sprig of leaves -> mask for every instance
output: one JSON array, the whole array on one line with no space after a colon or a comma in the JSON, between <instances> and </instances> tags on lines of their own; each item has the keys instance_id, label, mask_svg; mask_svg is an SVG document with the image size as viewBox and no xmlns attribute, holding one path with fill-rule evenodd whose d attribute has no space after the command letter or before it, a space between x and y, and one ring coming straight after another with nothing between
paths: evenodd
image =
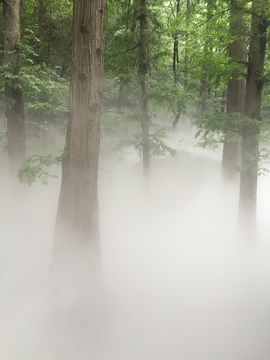
<instances>
[{"instance_id":1,"label":"sprig of leaves","mask_svg":"<svg viewBox=\"0 0 270 360\"><path fill-rule=\"evenodd\" d=\"M167 138L166 127L162 127L154 132L155 133L150 134L148 139L149 145L149 151L150 157L156 156L159 157L165 156L169 154L173 156L176 154L176 150L167 145L162 139ZM143 135L141 132L135 134L132 139L121 141L117 146L118 151L124 147L129 147L134 148L137 152L139 157L143 156L142 155Z\"/></svg>"},{"instance_id":2,"label":"sprig of leaves","mask_svg":"<svg viewBox=\"0 0 270 360\"><path fill-rule=\"evenodd\" d=\"M26 159L23 163L21 168L18 173L18 176L20 183L27 183L30 187L38 179L40 179L43 185L47 185L49 177L55 179L59 177L55 174L50 173L45 169L55 165L59 166L60 164L66 156L66 149L64 149L59 156L55 156L50 154L45 156L38 155L34 155Z\"/></svg>"}]
</instances>

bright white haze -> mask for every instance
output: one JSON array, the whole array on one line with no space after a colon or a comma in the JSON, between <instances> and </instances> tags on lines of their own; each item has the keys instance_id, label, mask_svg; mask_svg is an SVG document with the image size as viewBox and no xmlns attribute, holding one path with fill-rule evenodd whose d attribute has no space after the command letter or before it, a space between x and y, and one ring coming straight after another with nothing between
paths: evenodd
<instances>
[{"instance_id":1,"label":"bright white haze","mask_svg":"<svg viewBox=\"0 0 270 360\"><path fill-rule=\"evenodd\" d=\"M61 277L56 286L49 271L54 227L60 182L52 179L47 187L36 183L29 191L27 201L10 205L6 179L1 177L1 210L0 214L1 232L0 265L0 360L270 360L270 176L259 178L258 225L259 232L257 242L251 243L239 237L236 226L238 194L234 189L220 182L220 156L216 155L216 159L190 148L187 152L179 151L178 156L152 159L152 189L151 200L148 205L144 206L141 162L132 154L117 162L110 161L100 165L100 215L102 256L104 285L99 288L85 272L82 283L73 284L71 272Z\"/></svg>"}]
</instances>

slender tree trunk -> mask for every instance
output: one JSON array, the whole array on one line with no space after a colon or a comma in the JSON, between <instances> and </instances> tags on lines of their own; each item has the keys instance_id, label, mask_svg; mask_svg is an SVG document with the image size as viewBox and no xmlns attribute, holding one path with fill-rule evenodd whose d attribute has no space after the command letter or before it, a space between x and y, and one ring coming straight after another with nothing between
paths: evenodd
<instances>
[{"instance_id":1,"label":"slender tree trunk","mask_svg":"<svg viewBox=\"0 0 270 360\"><path fill-rule=\"evenodd\" d=\"M138 13L137 6L137 0L134 0L132 5L133 9L132 19L133 19L131 27L131 29L130 29L132 33L134 33L136 29ZM132 35L132 40L134 37L134 35ZM130 7L130 2L129 5Z\"/></svg>"},{"instance_id":2,"label":"slender tree trunk","mask_svg":"<svg viewBox=\"0 0 270 360\"><path fill-rule=\"evenodd\" d=\"M119 87L118 100L118 108L121 113L122 108L124 104L124 92L125 88L123 83L120 83Z\"/></svg>"},{"instance_id":3,"label":"slender tree trunk","mask_svg":"<svg viewBox=\"0 0 270 360\"><path fill-rule=\"evenodd\" d=\"M175 33L173 37L174 39L174 43L173 62L173 67L174 81L176 84L179 80L178 71L177 67L179 63L178 43L177 33L176 35ZM177 108L177 112L175 118L173 122L172 127L175 128L180 119L181 115L182 112L180 103L178 101ZM180 10L180 0L177 0L176 15L176 16L179 14Z\"/></svg>"},{"instance_id":4,"label":"slender tree trunk","mask_svg":"<svg viewBox=\"0 0 270 360\"><path fill-rule=\"evenodd\" d=\"M178 81L177 66L179 63L178 46L178 41L176 33L173 37L174 39L174 43L173 60L173 68L174 80L176 84Z\"/></svg>"},{"instance_id":5,"label":"slender tree trunk","mask_svg":"<svg viewBox=\"0 0 270 360\"><path fill-rule=\"evenodd\" d=\"M22 90L18 87L19 83L18 78L13 78L19 75L19 60L20 56L17 44L20 40L20 0L4 0L3 3L4 39L4 61L9 64L12 76L5 79L5 94L7 102L6 114L7 120L7 136L9 160L10 174L12 180L17 182L17 174L22 162L24 161L26 156L25 137L24 108Z\"/></svg>"},{"instance_id":6,"label":"slender tree trunk","mask_svg":"<svg viewBox=\"0 0 270 360\"><path fill-rule=\"evenodd\" d=\"M268 2L259 0L253 3L253 11L251 27L251 33L247 79L244 116L255 121L255 123L246 125L243 130L242 153L242 169L240 179L239 217L240 221L244 222L245 225L255 224L256 220L257 183L258 171L259 141L259 125L256 124L256 120L261 122L261 104L263 84L263 76L265 55L266 43L266 33L268 24L267 20L262 18L263 14L262 8Z\"/></svg>"},{"instance_id":7,"label":"slender tree trunk","mask_svg":"<svg viewBox=\"0 0 270 360\"><path fill-rule=\"evenodd\" d=\"M178 107L178 111L172 125L173 128L175 128L180 118L181 114L181 108L179 104Z\"/></svg>"},{"instance_id":8,"label":"slender tree trunk","mask_svg":"<svg viewBox=\"0 0 270 360\"><path fill-rule=\"evenodd\" d=\"M231 14L232 20L230 24L231 33L233 37L237 37L238 38L229 44L229 56L236 61L246 61L246 57L247 45L244 36L244 27L245 25L243 15L240 10L232 6L231 9ZM241 145L239 141L233 141L236 135L228 131L226 134L223 148L222 167L222 174L224 179L229 180L235 180L238 174L235 170L235 167L240 165L241 161ZM235 70L233 77L228 81L227 94L227 116L231 117L235 114L244 115L245 84L245 79L241 79L241 75L239 70Z\"/></svg>"},{"instance_id":9,"label":"slender tree trunk","mask_svg":"<svg viewBox=\"0 0 270 360\"><path fill-rule=\"evenodd\" d=\"M202 113L206 112L207 106L207 101L209 97L211 90L211 88L208 80L205 75L204 75L201 80L200 98L201 112ZM209 27L209 21L211 18L213 12L212 7L213 5L212 0L208 0L207 5L207 17L208 23L207 21L206 30L208 34L210 30ZM209 48L209 42L207 39L205 42L204 51L206 56L208 51L212 51L212 48ZM207 66L203 65L203 69L205 73L206 67Z\"/></svg>"},{"instance_id":10,"label":"slender tree trunk","mask_svg":"<svg viewBox=\"0 0 270 360\"><path fill-rule=\"evenodd\" d=\"M140 49L139 68L141 80L142 102L142 120L141 124L142 130L142 148L143 170L145 184L145 188L146 192L148 192L150 177L150 165L149 142L149 117L148 94L148 83L147 79L148 65L148 59L147 36L147 28L148 28L146 11L147 9L146 0L140 0Z\"/></svg>"},{"instance_id":11,"label":"slender tree trunk","mask_svg":"<svg viewBox=\"0 0 270 360\"><path fill-rule=\"evenodd\" d=\"M188 86L188 58L189 60L188 51L188 32L185 37L185 62L184 79L184 88L187 92ZM190 1L190 0L187 0L187 13L186 20L188 26L189 17Z\"/></svg>"},{"instance_id":12,"label":"slender tree trunk","mask_svg":"<svg viewBox=\"0 0 270 360\"><path fill-rule=\"evenodd\" d=\"M138 14L139 12L137 8L137 0L134 0L132 5L133 10L132 19L132 23L130 29L130 30L132 34L130 38L131 43L132 42L134 41L135 33L137 22ZM124 79L122 79L119 86L118 106L119 111L121 111L122 107L124 104L124 98L125 86ZM128 7L130 7L131 5L129 0L128 3ZM128 61L127 63L127 67L129 67Z\"/></svg>"},{"instance_id":13,"label":"slender tree trunk","mask_svg":"<svg viewBox=\"0 0 270 360\"><path fill-rule=\"evenodd\" d=\"M51 64L52 60L52 19L51 15L52 17L52 13L50 10L49 15L49 21L48 38L48 64Z\"/></svg>"},{"instance_id":14,"label":"slender tree trunk","mask_svg":"<svg viewBox=\"0 0 270 360\"><path fill-rule=\"evenodd\" d=\"M104 55L105 13L106 0L73 0L73 7L72 61L71 66L70 101L70 114L68 124L66 143L66 156L62 165L62 182L60 192L56 224L54 250L54 256L68 253L68 257L74 255L68 251L76 249L80 254L88 249L91 256L91 261L99 260L99 216L98 193L98 166L100 133L101 101Z\"/></svg>"},{"instance_id":15,"label":"slender tree trunk","mask_svg":"<svg viewBox=\"0 0 270 360\"><path fill-rule=\"evenodd\" d=\"M226 102L227 92L226 90L223 90L222 95L221 108L221 112L224 113L225 113Z\"/></svg>"},{"instance_id":16,"label":"slender tree trunk","mask_svg":"<svg viewBox=\"0 0 270 360\"><path fill-rule=\"evenodd\" d=\"M173 61L173 70L175 83L177 83L179 79L178 78L177 67L179 63L178 43L178 41L177 33L176 33L173 35L174 43ZM177 0L176 9L176 16L179 14L180 10L180 0Z\"/></svg>"}]
</instances>

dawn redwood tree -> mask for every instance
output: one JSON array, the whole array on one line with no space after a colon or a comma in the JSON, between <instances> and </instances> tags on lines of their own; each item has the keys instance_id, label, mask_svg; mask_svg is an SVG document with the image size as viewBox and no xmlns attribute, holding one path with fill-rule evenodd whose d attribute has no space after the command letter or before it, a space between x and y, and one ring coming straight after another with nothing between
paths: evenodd
<instances>
[{"instance_id":1,"label":"dawn redwood tree","mask_svg":"<svg viewBox=\"0 0 270 360\"><path fill-rule=\"evenodd\" d=\"M89 248L91 253L99 256L99 216L98 193L98 166L100 135L101 101L104 57L105 29L105 16L106 0L73 0L73 7L72 61L71 66L70 95L70 110L66 141L65 157L62 164L62 182L60 192L56 224L54 250L54 255L58 255L71 248L84 251Z\"/></svg>"},{"instance_id":2,"label":"dawn redwood tree","mask_svg":"<svg viewBox=\"0 0 270 360\"><path fill-rule=\"evenodd\" d=\"M209 81L206 75L207 71L206 71L207 66L204 64L202 68L204 74L201 79L200 92L201 113L205 113L207 106L207 101L209 97L211 90L211 86ZM211 30L209 25L209 21L210 21L213 15L213 4L212 0L208 0L207 5L207 14L206 31L208 38L210 33L210 39L211 37ZM209 39L205 40L204 51L205 57L207 57L207 54L212 52L213 51L211 45L209 46Z\"/></svg>"},{"instance_id":3,"label":"dawn redwood tree","mask_svg":"<svg viewBox=\"0 0 270 360\"><path fill-rule=\"evenodd\" d=\"M148 59L147 36L147 30L148 26L147 21L147 13L146 15L147 7L146 0L140 0L140 42L139 65L139 69L141 85L142 97L142 120L141 124L142 130L142 148L143 170L146 192L149 184L150 178L150 163L149 140L149 115L148 92L148 82L147 78L148 68Z\"/></svg>"},{"instance_id":4,"label":"dawn redwood tree","mask_svg":"<svg viewBox=\"0 0 270 360\"><path fill-rule=\"evenodd\" d=\"M173 35L174 43L173 60L173 68L174 78L175 82L178 82L179 79L178 74L177 72L179 71L177 68L179 64L179 60L178 45L178 34L176 33L174 34ZM177 0L176 7L176 17L177 17L180 11L180 0Z\"/></svg>"},{"instance_id":5,"label":"dawn redwood tree","mask_svg":"<svg viewBox=\"0 0 270 360\"><path fill-rule=\"evenodd\" d=\"M188 31L187 34L185 36L185 61L184 78L184 88L187 92L188 88L188 53ZM187 0L186 6L187 8L187 13L186 17L187 27L188 25L189 18L190 4L190 0Z\"/></svg>"},{"instance_id":6,"label":"dawn redwood tree","mask_svg":"<svg viewBox=\"0 0 270 360\"><path fill-rule=\"evenodd\" d=\"M265 18L268 1L264 0L253 1L252 10L251 35L250 40L248 66L246 89L244 114L249 120L244 127L243 131L242 150L242 169L240 179L239 220L247 224L255 223L256 219L257 184L259 152L259 132L260 134L259 123L261 120L261 106L263 83L264 65L265 57L267 28L269 21Z\"/></svg>"},{"instance_id":7,"label":"dawn redwood tree","mask_svg":"<svg viewBox=\"0 0 270 360\"><path fill-rule=\"evenodd\" d=\"M12 180L16 180L18 171L26 157L25 134L24 109L23 94L19 82L19 65L20 53L18 44L20 41L20 0L3 0L3 16L4 38L4 62L8 65L10 75L7 75L5 81L5 93L7 104L6 110L7 124L7 139L9 160L10 174Z\"/></svg>"},{"instance_id":8,"label":"dawn redwood tree","mask_svg":"<svg viewBox=\"0 0 270 360\"><path fill-rule=\"evenodd\" d=\"M189 25L188 22L189 22L190 0L186 0L186 16L185 20L186 26L185 42L184 59L184 88L186 92L188 89L188 57L189 59L188 52L188 39L189 35L187 30ZM179 71L178 67L180 62L179 57L178 44L179 46L178 38L178 34L176 33L173 35L174 41L173 65L174 80L176 84L180 81L179 77ZM180 102L181 101L178 101L177 108L177 112L174 120L171 127L175 128L178 123L182 113L182 108ZM179 16L180 12L180 0L177 0L176 5L176 17Z\"/></svg>"},{"instance_id":9,"label":"dawn redwood tree","mask_svg":"<svg viewBox=\"0 0 270 360\"><path fill-rule=\"evenodd\" d=\"M174 42L173 61L173 69L174 79L175 83L179 82L179 74L178 76L179 68L178 70L179 63L178 38L178 34L176 33L174 34L173 35ZM181 115L182 112L180 103L178 101L177 108L177 113L173 122L172 127L175 128L180 119ZM180 0L177 0L176 5L176 17L177 17L180 11Z\"/></svg>"},{"instance_id":10,"label":"dawn redwood tree","mask_svg":"<svg viewBox=\"0 0 270 360\"><path fill-rule=\"evenodd\" d=\"M246 60L246 55L247 47L244 33L245 21L243 15L243 9L231 5L231 18L230 27L231 35L234 40L229 45L229 57L237 62L244 63ZM236 166L239 166L241 162L241 146L240 142L233 139L237 138L237 134L229 131L225 134L225 139L223 148L222 163L222 174L225 180L232 180L236 179L237 174L235 170ZM233 118L234 114L244 115L245 84L245 80L238 66L234 71L232 78L228 81L227 92L227 116ZM229 124L231 119L230 118L228 122Z\"/></svg>"}]
</instances>

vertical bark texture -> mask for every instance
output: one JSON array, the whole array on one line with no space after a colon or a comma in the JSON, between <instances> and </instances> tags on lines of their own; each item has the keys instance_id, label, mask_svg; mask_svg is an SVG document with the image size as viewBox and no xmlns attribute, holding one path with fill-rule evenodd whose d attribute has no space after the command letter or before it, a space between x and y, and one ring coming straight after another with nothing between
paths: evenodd
<instances>
[{"instance_id":1,"label":"vertical bark texture","mask_svg":"<svg viewBox=\"0 0 270 360\"><path fill-rule=\"evenodd\" d=\"M146 0L140 0L140 49L139 68L141 80L142 102L142 120L141 124L142 128L142 148L143 170L144 178L146 189L148 186L150 175L150 165L149 142L149 117L148 94L148 82L146 77L148 70L148 59L147 36L147 28L148 28L146 11L147 9Z\"/></svg>"},{"instance_id":2,"label":"vertical bark texture","mask_svg":"<svg viewBox=\"0 0 270 360\"><path fill-rule=\"evenodd\" d=\"M263 5L268 3L265 1L257 1L253 3L253 11L251 29L251 34L249 54L249 58L245 102L245 117L254 120L261 121L261 104L263 84L263 76L265 55L266 43L266 33L268 24L267 20L262 18L263 12ZM242 163L243 171L241 172L240 183L239 216L240 220L244 220L247 224L254 223L256 219L257 182L258 172L259 138L259 127L256 123L246 125L243 130L242 153Z\"/></svg>"},{"instance_id":3,"label":"vertical bark texture","mask_svg":"<svg viewBox=\"0 0 270 360\"><path fill-rule=\"evenodd\" d=\"M7 125L7 136L9 160L11 179L15 180L17 177L17 173L26 156L25 139L24 111L23 96L22 92L18 87L18 79L14 79L14 76L18 75L19 60L20 56L17 44L20 40L20 0L4 0L3 3L4 31L4 61L9 64L12 77L10 78L6 78L5 87L5 94L8 104L6 109Z\"/></svg>"},{"instance_id":4,"label":"vertical bark texture","mask_svg":"<svg viewBox=\"0 0 270 360\"><path fill-rule=\"evenodd\" d=\"M70 101L70 114L68 124L66 143L66 156L62 165L62 181L60 193L56 225L55 242L55 252L60 251L67 246L84 249L89 248L99 253L99 218L98 195L98 167L100 132L101 102L104 55L105 15L105 0L73 0L73 7L72 61L71 66Z\"/></svg>"},{"instance_id":5,"label":"vertical bark texture","mask_svg":"<svg viewBox=\"0 0 270 360\"><path fill-rule=\"evenodd\" d=\"M231 35L237 39L229 44L229 56L236 61L246 61L246 55L247 45L244 36L244 27L245 25L243 15L239 9L232 6L231 9L231 21L230 25ZM240 165L241 161L241 144L236 141L232 141L233 137L234 139L236 135L228 131L226 134L223 148L222 167L222 174L224 179L229 180L234 180L237 178L237 174L235 170L235 167ZM228 81L227 92L227 116L230 117L237 113L244 116L245 86L245 79L241 79L241 75L239 70L235 70L232 78Z\"/></svg>"}]
</instances>

